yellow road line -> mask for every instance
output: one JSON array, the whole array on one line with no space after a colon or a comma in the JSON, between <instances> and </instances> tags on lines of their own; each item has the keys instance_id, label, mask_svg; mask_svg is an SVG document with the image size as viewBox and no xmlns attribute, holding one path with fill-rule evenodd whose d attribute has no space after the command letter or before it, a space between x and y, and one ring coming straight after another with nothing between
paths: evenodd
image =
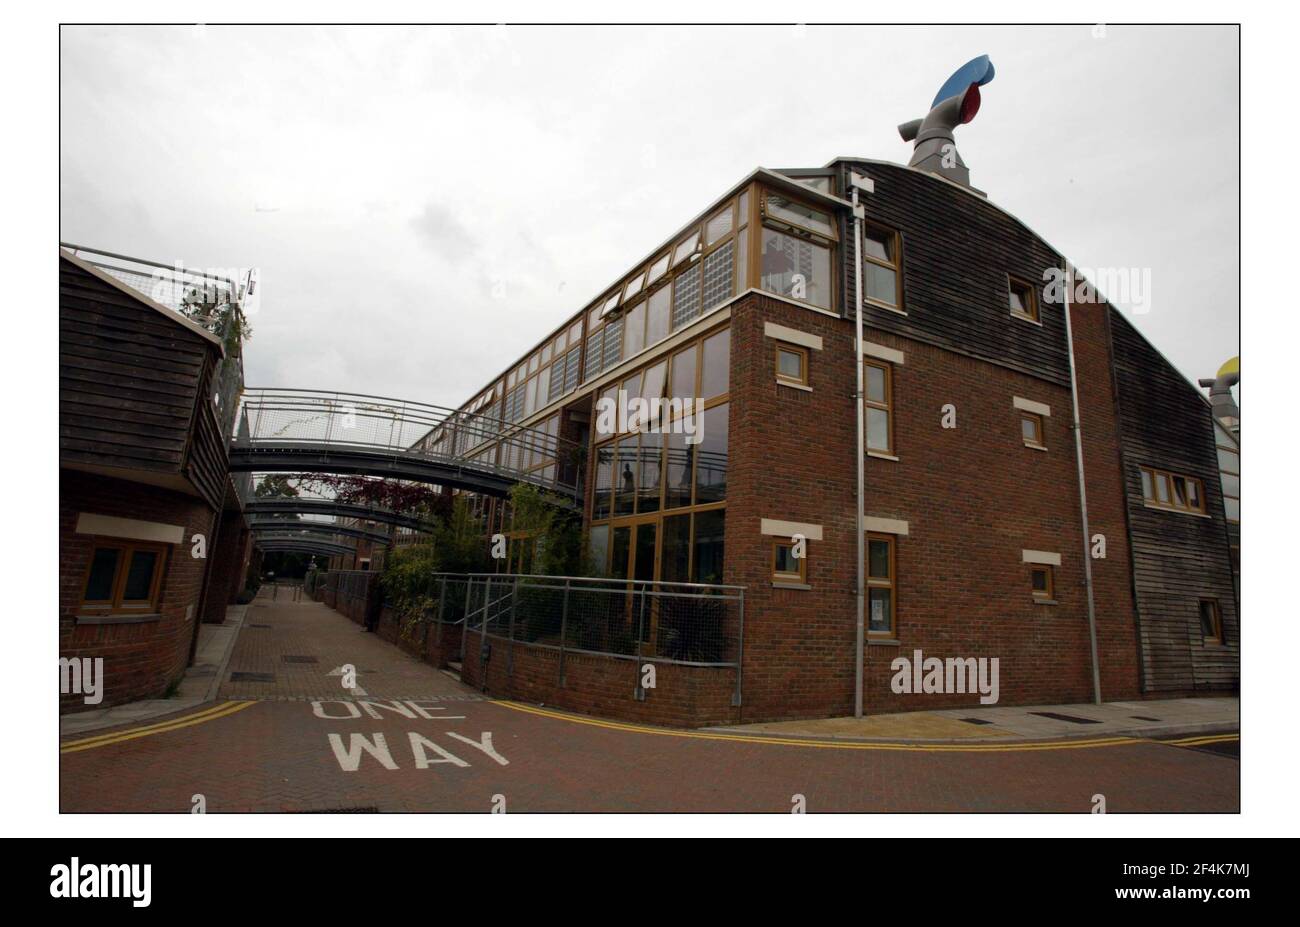
<instances>
[{"instance_id":1,"label":"yellow road line","mask_svg":"<svg viewBox=\"0 0 1300 927\"><path fill-rule=\"evenodd\" d=\"M60 745L64 747L87 744L98 741L115 739L125 733L150 730L168 727L176 723L224 711L230 706L231 702L219 702L190 714L177 718L172 718L151 724L124 730L119 730L72 741L65 741Z\"/></svg>"},{"instance_id":2,"label":"yellow road line","mask_svg":"<svg viewBox=\"0 0 1300 927\"><path fill-rule=\"evenodd\" d=\"M916 744L885 742L860 742L793 739L695 731L681 731L587 718L551 711L504 700L491 700L496 704L509 709L539 716L607 729L672 737L773 745L846 750L870 750L920 752L1022 752L1048 750L1083 749L1146 743L1152 742L1142 738L1122 737L1025 743L933 744Z\"/></svg>"},{"instance_id":3,"label":"yellow road line","mask_svg":"<svg viewBox=\"0 0 1300 927\"><path fill-rule=\"evenodd\" d=\"M223 703L217 706L173 720L65 743L60 746L60 754L77 752L180 729L231 715L257 704L257 701L237 701Z\"/></svg>"},{"instance_id":4,"label":"yellow road line","mask_svg":"<svg viewBox=\"0 0 1300 927\"><path fill-rule=\"evenodd\" d=\"M1237 741L1241 738L1238 732L1214 735L1200 735L1179 739L1162 741L1163 743L1181 746L1196 746L1217 743Z\"/></svg>"}]
</instances>

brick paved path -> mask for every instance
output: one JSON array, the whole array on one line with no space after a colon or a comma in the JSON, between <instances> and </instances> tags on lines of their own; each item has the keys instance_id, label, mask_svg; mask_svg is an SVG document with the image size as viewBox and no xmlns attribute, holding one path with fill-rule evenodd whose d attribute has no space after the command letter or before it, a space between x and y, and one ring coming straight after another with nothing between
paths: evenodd
<instances>
[{"instance_id":1,"label":"brick paved path","mask_svg":"<svg viewBox=\"0 0 1300 927\"><path fill-rule=\"evenodd\" d=\"M652 731L544 714L483 699L477 693L376 638L322 605L277 604L250 611L229 670L274 673L274 683L226 683L226 695L268 699L217 719L68 753L61 756L61 810L189 812L192 796L203 794L209 812L368 809L384 811L487 811L504 799L507 811L790 811L793 795L805 795L808 811L1090 811L1093 794L1105 794L1109 811L1237 811L1239 763L1230 755L1151 742L1082 748L979 751L857 749L848 745L794 746L731 735ZM364 670L357 682L369 694L362 699L343 693L338 679L324 674L345 662ZM283 656L317 656L317 664L283 663Z\"/></svg>"},{"instance_id":2,"label":"brick paved path","mask_svg":"<svg viewBox=\"0 0 1300 927\"><path fill-rule=\"evenodd\" d=\"M470 691L442 672L391 645L319 602L277 603L260 597L250 606L218 696L226 698L315 697L330 698L350 695L342 689L340 673L329 674L346 664L357 669L356 684L366 695L385 698L447 696ZM239 674L268 674L274 677L270 682L242 678Z\"/></svg>"}]
</instances>

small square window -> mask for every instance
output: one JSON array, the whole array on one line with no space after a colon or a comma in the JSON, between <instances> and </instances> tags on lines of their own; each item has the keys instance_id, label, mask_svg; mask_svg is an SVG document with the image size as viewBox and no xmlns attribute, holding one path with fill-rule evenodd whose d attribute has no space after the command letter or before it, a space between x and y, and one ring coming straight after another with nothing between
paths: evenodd
<instances>
[{"instance_id":1,"label":"small square window","mask_svg":"<svg viewBox=\"0 0 1300 927\"><path fill-rule=\"evenodd\" d=\"M1043 417L1037 413L1021 412L1021 419L1022 439L1026 446L1038 448L1045 448L1043 424Z\"/></svg>"},{"instance_id":2,"label":"small square window","mask_svg":"<svg viewBox=\"0 0 1300 927\"><path fill-rule=\"evenodd\" d=\"M802 584L806 583L806 557L795 557L795 546L792 541L778 540L773 543L772 581L778 583L795 583Z\"/></svg>"},{"instance_id":3,"label":"small square window","mask_svg":"<svg viewBox=\"0 0 1300 927\"><path fill-rule=\"evenodd\" d=\"M1054 596L1053 568L1049 565L1031 565L1031 586L1033 597L1040 600L1052 600Z\"/></svg>"},{"instance_id":4,"label":"small square window","mask_svg":"<svg viewBox=\"0 0 1300 927\"><path fill-rule=\"evenodd\" d=\"M1223 643L1223 635L1222 617L1218 601L1214 599L1202 599L1199 603L1199 611L1201 627L1204 640L1208 643Z\"/></svg>"},{"instance_id":5,"label":"small square window","mask_svg":"<svg viewBox=\"0 0 1300 927\"><path fill-rule=\"evenodd\" d=\"M114 614L152 612L158 608L166 549L163 545L113 542L105 542L95 545L83 587L82 608L90 612Z\"/></svg>"},{"instance_id":6,"label":"small square window","mask_svg":"<svg viewBox=\"0 0 1300 927\"><path fill-rule=\"evenodd\" d=\"M1011 315L1035 322L1039 321L1039 311L1034 289L1031 285L1022 281L1010 277L1009 282L1009 306Z\"/></svg>"},{"instance_id":7,"label":"small square window","mask_svg":"<svg viewBox=\"0 0 1300 927\"><path fill-rule=\"evenodd\" d=\"M776 378L778 382L803 386L808 386L808 349L783 343L778 343L776 349L775 366Z\"/></svg>"}]
</instances>

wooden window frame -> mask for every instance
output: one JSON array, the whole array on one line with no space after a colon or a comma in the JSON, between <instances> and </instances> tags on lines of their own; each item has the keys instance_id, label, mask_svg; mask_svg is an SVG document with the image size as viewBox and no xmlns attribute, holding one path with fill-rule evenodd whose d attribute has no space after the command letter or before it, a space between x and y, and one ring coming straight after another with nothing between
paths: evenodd
<instances>
[{"instance_id":1,"label":"wooden window frame","mask_svg":"<svg viewBox=\"0 0 1300 927\"><path fill-rule=\"evenodd\" d=\"M1201 631L1203 642L1209 644L1223 645L1225 639L1222 612L1219 599L1204 597L1198 600L1198 609L1197 618ZM1207 604L1212 607L1213 617L1214 633L1210 635L1205 635L1202 619L1202 609Z\"/></svg>"},{"instance_id":2,"label":"wooden window frame","mask_svg":"<svg viewBox=\"0 0 1300 927\"><path fill-rule=\"evenodd\" d=\"M777 341L774 352L774 360L775 376L778 383L803 387L809 387L810 352L808 348L787 342ZM797 354L800 358L800 373L798 377L791 377L782 373L780 362L782 352Z\"/></svg>"},{"instance_id":3,"label":"wooden window frame","mask_svg":"<svg viewBox=\"0 0 1300 927\"><path fill-rule=\"evenodd\" d=\"M653 514L671 514L722 507L727 501L701 503L696 501L697 455L691 454L690 500L687 504L669 509L665 508L668 476L668 440L675 422L682 416L670 413L657 424L660 429L660 479L658 508L652 513L639 512L640 494L634 495L636 514L616 514L617 478L611 471L610 486L602 492L595 486L599 476L599 454L603 449L614 447L616 462L618 443L650 427L651 421L639 423L637 427L607 435L597 431L593 417L591 455L592 485L589 524L605 524ZM665 394L671 392L674 358L693 350L694 362L693 395L699 397L704 376L704 343L725 332L731 332L731 324L725 323L674 346L671 350L648 358L644 364L624 374L619 380L609 382L601 392L593 395L596 401L612 392L614 396L633 378L639 379L643 387L645 374L661 363L665 364L664 381L661 388ZM730 375L727 392L704 399L702 403L693 407L692 414L697 415L730 402ZM596 498L608 494L609 514L596 516ZM640 461L635 473L639 479Z\"/></svg>"},{"instance_id":4,"label":"wooden window frame","mask_svg":"<svg viewBox=\"0 0 1300 927\"><path fill-rule=\"evenodd\" d=\"M1022 295L1022 302L1026 302L1027 296L1028 311L1020 311L1010 307L1008 298L1008 310L1011 317L1031 322L1041 325L1041 319L1039 303L1034 285L1013 275L1008 274L1008 297L1011 293L1018 292Z\"/></svg>"},{"instance_id":5,"label":"wooden window frame","mask_svg":"<svg viewBox=\"0 0 1300 927\"><path fill-rule=\"evenodd\" d=\"M1051 564L1030 564L1031 594L1035 601L1055 601L1054 568ZM1033 577L1038 573L1042 573L1046 578L1045 590L1041 592L1034 588Z\"/></svg>"},{"instance_id":6,"label":"wooden window frame","mask_svg":"<svg viewBox=\"0 0 1300 927\"><path fill-rule=\"evenodd\" d=\"M1208 515L1204 483L1200 478L1147 466L1140 466L1140 475L1145 475L1151 482L1152 494L1149 498L1144 494L1144 505L1150 508L1193 515L1204 516ZM1194 506L1189 504L1181 505L1176 502L1175 480L1183 480L1185 485L1195 484L1198 504ZM1156 488L1160 481L1165 481L1168 493L1168 502L1161 502Z\"/></svg>"},{"instance_id":7,"label":"wooden window frame","mask_svg":"<svg viewBox=\"0 0 1300 927\"><path fill-rule=\"evenodd\" d=\"M779 538L772 541L771 580L776 585L807 585L807 576L806 557L793 558L794 541ZM791 557L797 565L797 572L782 572L777 569L777 553L783 547L791 549Z\"/></svg>"},{"instance_id":8,"label":"wooden window frame","mask_svg":"<svg viewBox=\"0 0 1300 927\"><path fill-rule=\"evenodd\" d=\"M1044 431L1045 427L1044 416L1038 413L1020 410L1021 430L1022 443L1027 447L1046 450ZM1024 436L1023 423L1027 421L1032 422L1035 429L1035 436L1032 440Z\"/></svg>"},{"instance_id":9,"label":"wooden window frame","mask_svg":"<svg viewBox=\"0 0 1300 927\"><path fill-rule=\"evenodd\" d=\"M768 223L794 232L797 237L811 237L832 247L832 269L835 265L833 246L838 243L837 217L834 211L805 199L796 194L765 186L760 189L760 218L763 223ZM776 215L769 210L768 203L769 197L773 195L810 210L827 215L829 230L814 228L798 223L792 219Z\"/></svg>"},{"instance_id":10,"label":"wooden window frame","mask_svg":"<svg viewBox=\"0 0 1300 927\"><path fill-rule=\"evenodd\" d=\"M866 582L867 614L865 620L868 638L892 640L897 638L897 626L896 621L898 586L897 578L896 539L895 535L873 532L866 532ZM889 627L884 631L873 631L870 627L870 596L869 589L874 588L888 588L890 592ZM872 540L887 542L889 558L888 579L883 579L870 576L870 544Z\"/></svg>"},{"instance_id":11,"label":"wooden window frame","mask_svg":"<svg viewBox=\"0 0 1300 927\"><path fill-rule=\"evenodd\" d=\"M888 448L871 448L867 442L868 433L864 426L864 443L867 454L883 454L896 457L895 425L896 417L894 407L893 364L885 361L863 358L863 400L865 408L883 410L888 416ZM884 370L885 398L883 402L868 399L866 367L875 367ZM867 417L864 411L864 424Z\"/></svg>"},{"instance_id":12,"label":"wooden window frame","mask_svg":"<svg viewBox=\"0 0 1300 927\"><path fill-rule=\"evenodd\" d=\"M891 242L894 259L892 263L867 255L865 247L861 248L862 259L881 267L891 269L895 275L895 300L893 304L868 295L863 286L863 301L871 305L897 312L904 312L902 287L903 283L902 262L902 238L898 230L873 222L865 222L863 226L864 239L869 231L886 236Z\"/></svg>"},{"instance_id":13,"label":"wooden window frame","mask_svg":"<svg viewBox=\"0 0 1300 927\"><path fill-rule=\"evenodd\" d=\"M145 615L158 613L161 602L162 580L167 568L168 544L96 537L82 579L79 606L80 613L98 615ZM128 604L122 600L132 557L136 551L152 552L158 555L147 599L130 601L145 604ZM111 596L108 600L86 601L85 596L96 553L102 549L113 549L119 551L117 566L113 577Z\"/></svg>"}]
</instances>

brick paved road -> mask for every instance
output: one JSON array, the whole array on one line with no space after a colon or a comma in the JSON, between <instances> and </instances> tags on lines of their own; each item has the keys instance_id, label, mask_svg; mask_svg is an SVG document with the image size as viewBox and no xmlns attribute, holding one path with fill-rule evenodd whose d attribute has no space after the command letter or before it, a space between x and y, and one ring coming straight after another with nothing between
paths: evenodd
<instances>
[{"instance_id":1,"label":"brick paved road","mask_svg":"<svg viewBox=\"0 0 1300 927\"><path fill-rule=\"evenodd\" d=\"M851 745L799 746L724 735L651 731L555 716L491 701L368 634L321 604L300 604L251 609L229 670L275 674L274 682L227 682L223 696L260 699L247 709L119 742L113 740L61 756L61 810L188 812L194 794L204 795L208 811L299 811L362 808L384 811L489 811L502 795L508 811L789 811L794 794L803 794L809 811L1089 811L1093 794L1105 794L1109 811L1237 811L1238 763L1233 756L1150 741L1084 748L1013 750L854 749ZM329 671L345 662L357 666L365 699L346 694ZM317 656L317 663L283 663L283 656Z\"/></svg>"}]
</instances>

